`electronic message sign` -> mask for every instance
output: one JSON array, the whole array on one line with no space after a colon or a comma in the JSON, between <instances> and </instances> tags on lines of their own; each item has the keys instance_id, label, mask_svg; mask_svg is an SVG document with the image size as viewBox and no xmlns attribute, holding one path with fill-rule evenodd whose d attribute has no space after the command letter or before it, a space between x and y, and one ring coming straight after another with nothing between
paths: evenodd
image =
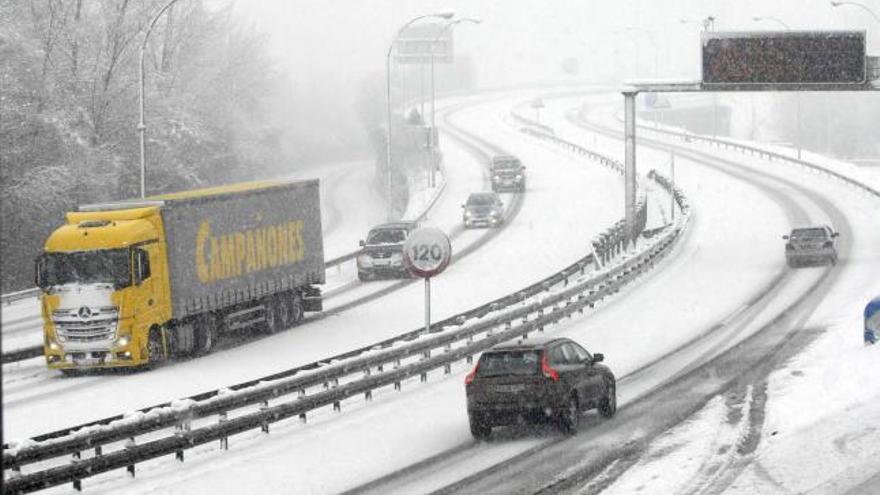
<instances>
[{"instance_id":1,"label":"electronic message sign","mask_svg":"<svg viewBox=\"0 0 880 495\"><path fill-rule=\"evenodd\" d=\"M866 64L865 33L861 31L783 31L779 32L704 32L702 36L702 84L709 85L769 86L863 84L866 80Z\"/></svg>"}]
</instances>

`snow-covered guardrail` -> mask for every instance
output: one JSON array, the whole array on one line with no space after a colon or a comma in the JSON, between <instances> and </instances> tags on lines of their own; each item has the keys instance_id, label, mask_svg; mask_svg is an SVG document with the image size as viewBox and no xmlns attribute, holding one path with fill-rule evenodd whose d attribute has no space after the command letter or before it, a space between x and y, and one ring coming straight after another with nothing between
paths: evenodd
<instances>
[{"instance_id":1,"label":"snow-covered guardrail","mask_svg":"<svg viewBox=\"0 0 880 495\"><path fill-rule=\"evenodd\" d=\"M10 304L16 301L33 297L36 297L39 293L39 289L34 288L24 290L11 293L5 294L0 295L0 303L5 304Z\"/></svg>"},{"instance_id":2,"label":"snow-covered guardrail","mask_svg":"<svg viewBox=\"0 0 880 495\"><path fill-rule=\"evenodd\" d=\"M5 445L3 455L4 481L3 493L23 493L71 482L80 490L82 479L107 471L125 468L134 476L136 462L172 454L183 462L185 449L217 440L222 448L228 448L230 435L259 428L268 433L270 423L297 416L305 422L308 411L332 405L338 411L342 400L363 394L368 401L375 389L392 385L399 389L404 380L418 376L425 382L428 372L441 369L450 374L452 364L464 360L470 363L473 356L499 342L527 335L593 305L649 269L668 252L688 222L687 206L679 193L682 215L677 222L645 243L637 254L626 256L589 276L585 269L597 260L592 252L560 271L521 290L434 324L429 333L421 328L382 342L329 359L253 381L166 404L40 436L24 442ZM37 465L33 472L23 472L31 465ZM82 455L87 451L94 451L90 458ZM657 182L669 191L668 183ZM149 439L136 440L149 433Z\"/></svg>"}]
</instances>

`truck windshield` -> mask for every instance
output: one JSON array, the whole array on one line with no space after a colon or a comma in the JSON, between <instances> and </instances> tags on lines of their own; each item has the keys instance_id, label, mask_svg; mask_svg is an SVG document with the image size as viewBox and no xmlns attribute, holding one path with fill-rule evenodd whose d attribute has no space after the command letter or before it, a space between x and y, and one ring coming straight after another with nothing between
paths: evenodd
<instances>
[{"instance_id":1,"label":"truck windshield","mask_svg":"<svg viewBox=\"0 0 880 495\"><path fill-rule=\"evenodd\" d=\"M130 252L127 248L102 250L58 253L46 253L39 264L41 284L46 287L70 284L108 283L112 284L117 288L123 288L131 285Z\"/></svg>"}]
</instances>

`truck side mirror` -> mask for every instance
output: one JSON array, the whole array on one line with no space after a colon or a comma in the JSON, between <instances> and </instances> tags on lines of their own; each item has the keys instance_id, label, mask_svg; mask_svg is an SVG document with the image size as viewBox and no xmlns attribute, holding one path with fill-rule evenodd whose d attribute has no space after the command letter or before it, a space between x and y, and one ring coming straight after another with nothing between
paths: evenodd
<instances>
[{"instance_id":1,"label":"truck side mirror","mask_svg":"<svg viewBox=\"0 0 880 495\"><path fill-rule=\"evenodd\" d=\"M133 254L133 275L134 285L136 286L140 285L143 281L143 273L142 264L143 262L141 252L140 250L135 250Z\"/></svg>"},{"instance_id":2,"label":"truck side mirror","mask_svg":"<svg viewBox=\"0 0 880 495\"><path fill-rule=\"evenodd\" d=\"M148 253L141 249L136 249L134 252L134 285L140 285L145 280L150 277L149 258Z\"/></svg>"},{"instance_id":3,"label":"truck side mirror","mask_svg":"<svg viewBox=\"0 0 880 495\"><path fill-rule=\"evenodd\" d=\"M45 285L43 276L44 274L45 262L44 258L42 256L35 258L35 283L36 287L43 289Z\"/></svg>"}]
</instances>

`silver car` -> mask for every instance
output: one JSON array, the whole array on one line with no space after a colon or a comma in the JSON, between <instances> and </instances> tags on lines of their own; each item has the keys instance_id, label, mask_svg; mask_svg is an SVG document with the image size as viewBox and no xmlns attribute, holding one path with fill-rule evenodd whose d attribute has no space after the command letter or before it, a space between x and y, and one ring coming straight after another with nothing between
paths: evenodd
<instances>
[{"instance_id":1,"label":"silver car","mask_svg":"<svg viewBox=\"0 0 880 495\"><path fill-rule=\"evenodd\" d=\"M782 237L787 241L785 248L786 259L788 266L793 267L800 266L804 264L827 263L834 265L837 261L836 238L840 235L828 226L816 226L817 227L794 228L790 234Z\"/></svg>"},{"instance_id":2,"label":"silver car","mask_svg":"<svg viewBox=\"0 0 880 495\"><path fill-rule=\"evenodd\" d=\"M498 226L503 222L504 206L498 194L493 192L478 192L470 194L466 202L462 205L463 211L463 221L466 228L481 226L492 227Z\"/></svg>"}]
</instances>

